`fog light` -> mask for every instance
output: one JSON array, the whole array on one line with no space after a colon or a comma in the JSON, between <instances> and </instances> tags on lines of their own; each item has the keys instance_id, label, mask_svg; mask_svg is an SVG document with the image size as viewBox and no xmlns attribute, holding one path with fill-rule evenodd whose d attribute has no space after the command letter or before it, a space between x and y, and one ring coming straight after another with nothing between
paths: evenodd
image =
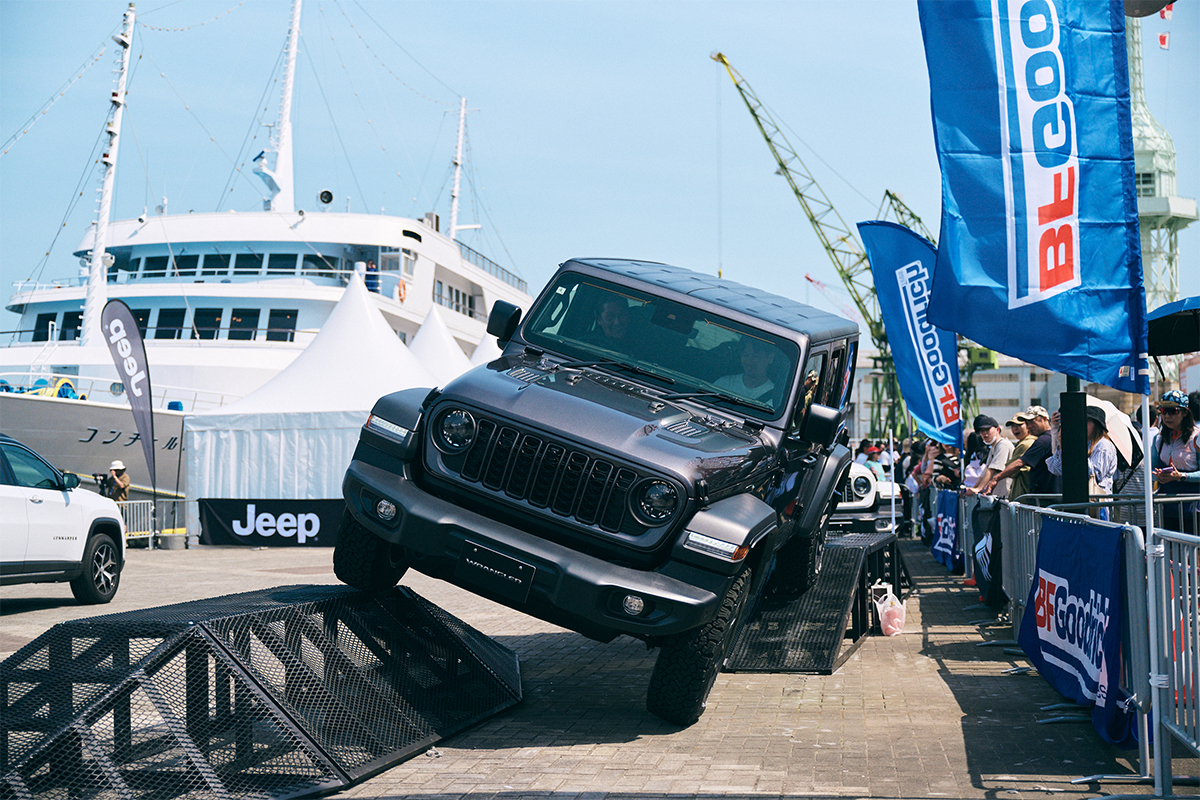
<instances>
[{"instance_id":1,"label":"fog light","mask_svg":"<svg viewBox=\"0 0 1200 800\"><path fill-rule=\"evenodd\" d=\"M624 611L631 616L637 616L641 614L645 607L645 603L643 599L635 595L628 595L623 598L622 605Z\"/></svg>"},{"instance_id":2,"label":"fog light","mask_svg":"<svg viewBox=\"0 0 1200 800\"><path fill-rule=\"evenodd\" d=\"M391 502L385 499L380 499L375 506L376 515L383 521L390 521L395 518L397 511L396 506Z\"/></svg>"}]
</instances>

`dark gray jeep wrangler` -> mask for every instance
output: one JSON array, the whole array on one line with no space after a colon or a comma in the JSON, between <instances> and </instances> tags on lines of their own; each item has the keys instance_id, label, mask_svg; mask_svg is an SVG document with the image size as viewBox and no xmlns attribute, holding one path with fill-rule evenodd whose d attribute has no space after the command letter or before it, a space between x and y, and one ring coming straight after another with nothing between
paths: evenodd
<instances>
[{"instance_id":1,"label":"dark gray jeep wrangler","mask_svg":"<svg viewBox=\"0 0 1200 800\"><path fill-rule=\"evenodd\" d=\"M855 323L767 292L660 263L581 258L564 263L522 321L521 310L501 300L492 310L487 327L503 346L503 355L436 390L405 390L379 399L365 426L342 487L348 508L333 556L338 578L368 592L391 588L409 567L602 642L624 633L661 648L648 688L647 709L668 721L687 726L698 719L750 601L767 588L794 594L806 590L820 569L826 527L852 459L843 432L859 333Z\"/></svg>"}]
</instances>

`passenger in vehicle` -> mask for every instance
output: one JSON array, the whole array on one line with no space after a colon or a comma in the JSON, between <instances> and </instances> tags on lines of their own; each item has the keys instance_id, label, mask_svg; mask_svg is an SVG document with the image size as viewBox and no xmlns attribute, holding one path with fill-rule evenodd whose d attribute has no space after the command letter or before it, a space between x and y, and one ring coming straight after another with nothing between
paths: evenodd
<instances>
[{"instance_id":1,"label":"passenger in vehicle","mask_svg":"<svg viewBox=\"0 0 1200 800\"><path fill-rule=\"evenodd\" d=\"M721 377L715 381L714 385L739 397L772 403L775 384L770 376L770 371L774 364L776 356L775 348L763 341L748 336L743 338L739 355L742 372Z\"/></svg>"}]
</instances>

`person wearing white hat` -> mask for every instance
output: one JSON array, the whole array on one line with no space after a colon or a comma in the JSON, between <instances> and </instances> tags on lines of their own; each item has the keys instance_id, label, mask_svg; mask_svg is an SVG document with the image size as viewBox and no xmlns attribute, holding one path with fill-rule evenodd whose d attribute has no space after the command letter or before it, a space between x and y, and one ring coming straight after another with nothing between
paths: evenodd
<instances>
[{"instance_id":1,"label":"person wearing white hat","mask_svg":"<svg viewBox=\"0 0 1200 800\"><path fill-rule=\"evenodd\" d=\"M119 502L128 500L131 478L127 475L125 466L120 459L113 461L110 466L110 478L108 482L107 491L102 491L102 493L114 500Z\"/></svg>"}]
</instances>

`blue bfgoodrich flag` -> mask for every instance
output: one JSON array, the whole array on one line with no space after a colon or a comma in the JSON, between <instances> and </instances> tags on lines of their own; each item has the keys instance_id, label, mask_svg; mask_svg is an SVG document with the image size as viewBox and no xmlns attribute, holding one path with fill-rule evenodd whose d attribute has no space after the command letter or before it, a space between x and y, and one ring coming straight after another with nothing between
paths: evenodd
<instances>
[{"instance_id":1,"label":"blue bfgoodrich flag","mask_svg":"<svg viewBox=\"0 0 1200 800\"><path fill-rule=\"evenodd\" d=\"M962 441L962 429L956 335L931 325L927 317L930 301L930 281L937 253L930 242L904 227L888 222L862 222L857 225L870 261L876 293L901 392L908 409L922 431L937 441L959 447Z\"/></svg>"},{"instance_id":2,"label":"blue bfgoodrich flag","mask_svg":"<svg viewBox=\"0 0 1200 800\"><path fill-rule=\"evenodd\" d=\"M958 573L964 569L964 561L958 521L958 500L957 491L945 490L938 493L934 539L931 549L933 557L953 572Z\"/></svg>"},{"instance_id":3,"label":"blue bfgoodrich flag","mask_svg":"<svg viewBox=\"0 0 1200 800\"><path fill-rule=\"evenodd\" d=\"M1062 695L1082 705L1093 705L1093 723L1104 739L1124 747L1133 746L1133 714L1125 712L1120 684L1121 606L1121 528L1045 518L1039 534L1036 577L1029 594L1019 636L1019 644L1043 677Z\"/></svg>"},{"instance_id":4,"label":"blue bfgoodrich flag","mask_svg":"<svg viewBox=\"0 0 1200 800\"><path fill-rule=\"evenodd\" d=\"M1143 374L1147 332L1136 199L1123 8L1121 0L922 0L918 3L930 78L932 107L943 189L942 222L929 316L935 325L964 334L981 344L1038 365L1129 392L1149 392L1148 370Z\"/></svg>"}]
</instances>

